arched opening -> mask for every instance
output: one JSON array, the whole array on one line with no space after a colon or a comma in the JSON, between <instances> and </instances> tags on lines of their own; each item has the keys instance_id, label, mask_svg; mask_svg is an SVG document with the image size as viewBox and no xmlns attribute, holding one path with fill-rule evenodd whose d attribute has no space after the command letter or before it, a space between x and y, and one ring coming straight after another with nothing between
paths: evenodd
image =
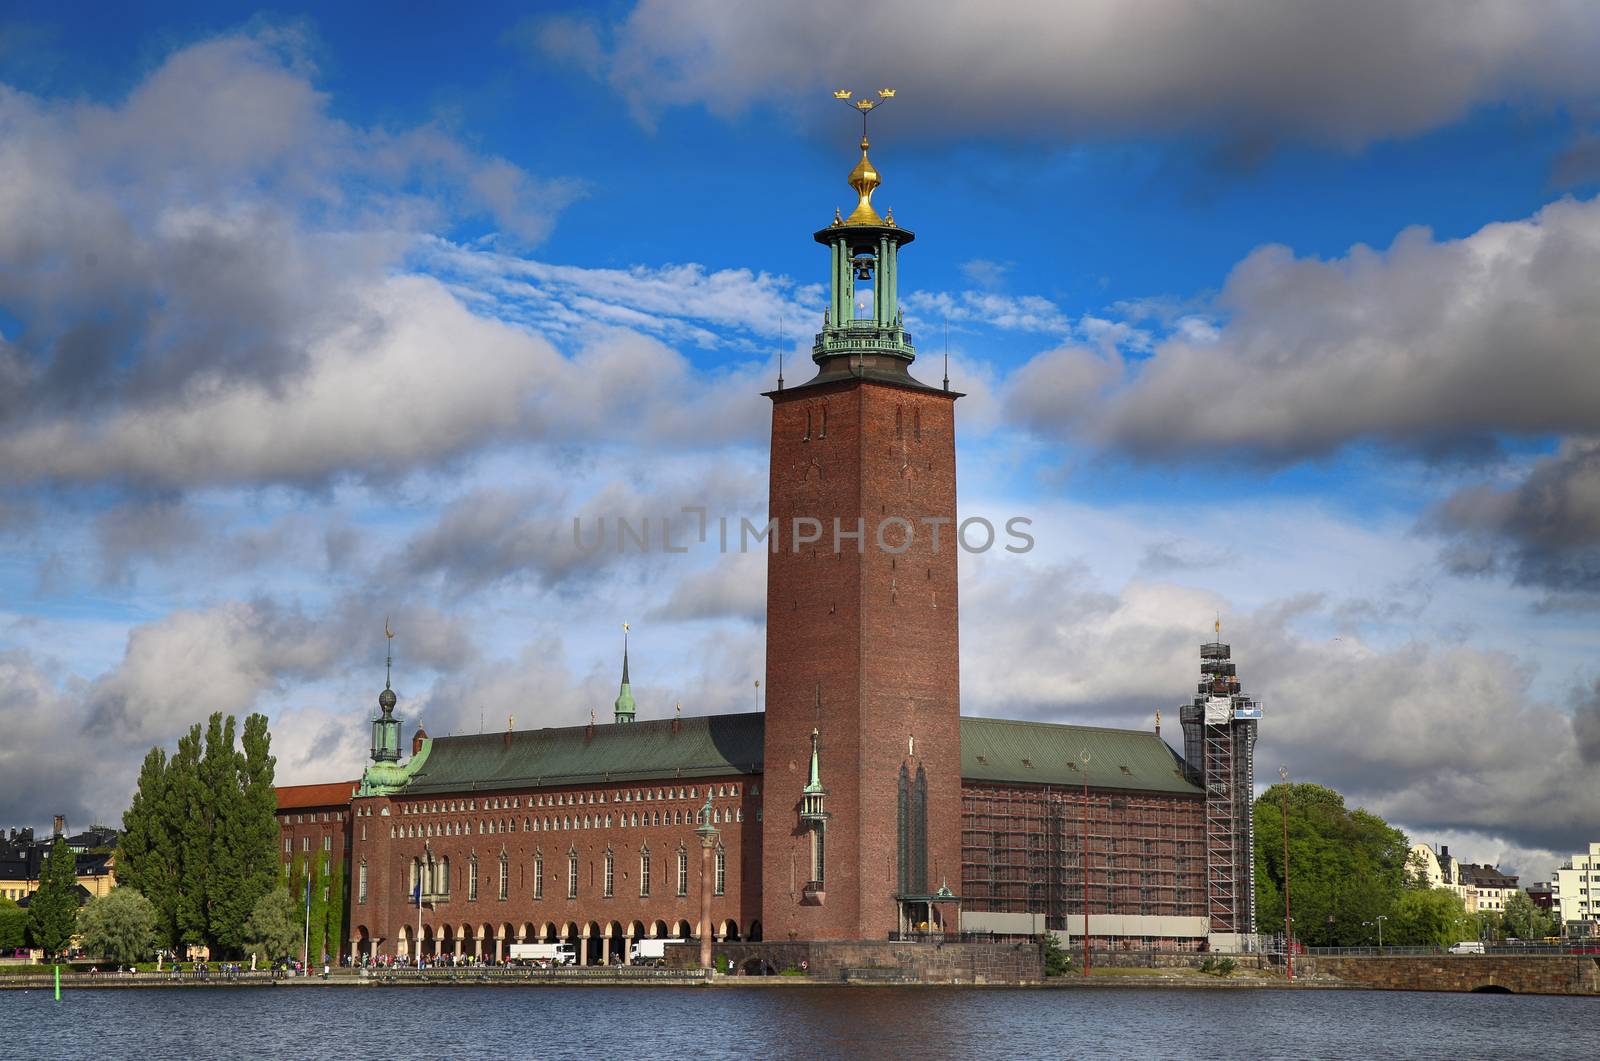
<instances>
[{"instance_id":1,"label":"arched opening","mask_svg":"<svg viewBox=\"0 0 1600 1061\"><path fill-rule=\"evenodd\" d=\"M495 959L497 963L503 963L508 959L510 952L510 945L515 939L515 927L509 923L504 923L501 927L496 943Z\"/></svg>"},{"instance_id":2,"label":"arched opening","mask_svg":"<svg viewBox=\"0 0 1600 1061\"><path fill-rule=\"evenodd\" d=\"M722 924L718 937L721 941L738 941L741 939L737 922L732 919L728 919Z\"/></svg>"},{"instance_id":3,"label":"arched opening","mask_svg":"<svg viewBox=\"0 0 1600 1061\"><path fill-rule=\"evenodd\" d=\"M758 919L751 922L746 937L747 941L754 942L759 942L763 940L761 923Z\"/></svg>"},{"instance_id":4,"label":"arched opening","mask_svg":"<svg viewBox=\"0 0 1600 1061\"><path fill-rule=\"evenodd\" d=\"M357 926L353 949L355 956L359 959L368 959L372 956L371 952L372 946L368 929L363 925Z\"/></svg>"},{"instance_id":5,"label":"arched opening","mask_svg":"<svg viewBox=\"0 0 1600 1061\"><path fill-rule=\"evenodd\" d=\"M673 930L673 936L678 939L685 940L692 938L693 930L689 921L680 919L675 924Z\"/></svg>"},{"instance_id":6,"label":"arched opening","mask_svg":"<svg viewBox=\"0 0 1600 1061\"><path fill-rule=\"evenodd\" d=\"M665 938L669 935L670 930L667 924L664 920L655 920L652 925L650 931L651 938Z\"/></svg>"},{"instance_id":7,"label":"arched opening","mask_svg":"<svg viewBox=\"0 0 1600 1061\"><path fill-rule=\"evenodd\" d=\"M582 965L597 965L602 964L605 944L604 934L599 924L595 922L589 922L583 929L584 948L583 953Z\"/></svg>"},{"instance_id":8,"label":"arched opening","mask_svg":"<svg viewBox=\"0 0 1600 1061\"><path fill-rule=\"evenodd\" d=\"M531 923L524 923L519 930L517 940L522 943L531 943L539 940L538 931L535 925Z\"/></svg>"},{"instance_id":9,"label":"arched opening","mask_svg":"<svg viewBox=\"0 0 1600 1061\"><path fill-rule=\"evenodd\" d=\"M406 926L402 926L397 933L395 945L395 956L397 960L408 960L412 958L410 943L410 929Z\"/></svg>"},{"instance_id":10,"label":"arched opening","mask_svg":"<svg viewBox=\"0 0 1600 1061\"><path fill-rule=\"evenodd\" d=\"M419 955L426 960L435 956L435 937L433 927L424 925L422 929L418 949Z\"/></svg>"},{"instance_id":11,"label":"arched opening","mask_svg":"<svg viewBox=\"0 0 1600 1061\"><path fill-rule=\"evenodd\" d=\"M1501 994L1513 994L1514 992L1509 988L1505 986L1496 984L1484 984L1472 989L1472 993Z\"/></svg>"},{"instance_id":12,"label":"arched opening","mask_svg":"<svg viewBox=\"0 0 1600 1061\"><path fill-rule=\"evenodd\" d=\"M629 950L624 928L619 922L613 921L605 925L602 953L602 963L610 965L627 963Z\"/></svg>"},{"instance_id":13,"label":"arched opening","mask_svg":"<svg viewBox=\"0 0 1600 1061\"><path fill-rule=\"evenodd\" d=\"M776 975L777 970L771 964L763 958L757 956L747 959L740 967L741 973L748 976L765 975Z\"/></svg>"},{"instance_id":14,"label":"arched opening","mask_svg":"<svg viewBox=\"0 0 1600 1061\"><path fill-rule=\"evenodd\" d=\"M553 923L548 922L541 928L540 941L550 943L556 942L559 939L557 926Z\"/></svg>"}]
</instances>

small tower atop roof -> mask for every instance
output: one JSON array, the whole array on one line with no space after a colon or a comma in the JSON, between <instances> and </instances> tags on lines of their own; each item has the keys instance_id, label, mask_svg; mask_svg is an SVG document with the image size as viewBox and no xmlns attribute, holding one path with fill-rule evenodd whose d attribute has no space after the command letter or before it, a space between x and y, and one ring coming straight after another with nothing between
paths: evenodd
<instances>
[{"instance_id":1,"label":"small tower atop roof","mask_svg":"<svg viewBox=\"0 0 1600 1061\"><path fill-rule=\"evenodd\" d=\"M629 624L624 622L624 655L619 693L614 703L614 723L625 723L635 722L636 706L631 690L629 674L628 649L628 638Z\"/></svg>"},{"instance_id":2,"label":"small tower atop roof","mask_svg":"<svg viewBox=\"0 0 1600 1061\"><path fill-rule=\"evenodd\" d=\"M392 642L395 635L385 618L386 655L386 675L385 688L379 695L380 715L372 721L372 734L371 757L374 762L397 762L400 756L401 721L393 713L398 699L392 688Z\"/></svg>"},{"instance_id":3,"label":"small tower atop roof","mask_svg":"<svg viewBox=\"0 0 1600 1061\"><path fill-rule=\"evenodd\" d=\"M825 800L827 793L820 780L819 757L819 730L814 727L811 734L811 751L808 781L802 790L802 799L801 820L807 822L822 822L827 820L829 815L825 808Z\"/></svg>"}]
</instances>

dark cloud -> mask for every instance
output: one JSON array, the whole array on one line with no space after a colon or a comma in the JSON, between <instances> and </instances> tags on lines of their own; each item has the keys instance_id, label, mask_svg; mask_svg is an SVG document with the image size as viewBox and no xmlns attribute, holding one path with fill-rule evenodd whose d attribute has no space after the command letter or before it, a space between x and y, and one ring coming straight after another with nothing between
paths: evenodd
<instances>
[{"instance_id":1,"label":"dark cloud","mask_svg":"<svg viewBox=\"0 0 1600 1061\"><path fill-rule=\"evenodd\" d=\"M1422 522L1427 529L1451 537L1444 554L1447 567L1457 574L1479 574L1505 570L1517 583L1546 590L1552 595L1551 606L1600 606L1600 442L1588 438L1567 440L1554 455L1535 461L1521 480L1509 486L1482 484L1462 489L1434 508Z\"/></svg>"},{"instance_id":2,"label":"dark cloud","mask_svg":"<svg viewBox=\"0 0 1600 1061\"><path fill-rule=\"evenodd\" d=\"M573 61L609 80L648 123L667 107L696 104L731 117L755 105L818 99L841 83L868 94L885 83L902 91L891 122L927 135L1126 136L1199 131L1234 146L1226 153L1246 163L1274 136L1349 146L1416 133L1453 122L1477 104L1512 98L1559 104L1590 99L1600 86L1591 56L1600 46L1600 22L1585 5L1494 0L1465 7L1450 0L1350 0L1337 4L1255 4L1243 0L1056 3L1046 0L935 7L909 0L864 5L838 0L799 5L728 5L707 0L642 0L615 26L572 18L532 24L519 40L543 60ZM883 42L914 39L915 47L885 48Z\"/></svg>"}]
</instances>

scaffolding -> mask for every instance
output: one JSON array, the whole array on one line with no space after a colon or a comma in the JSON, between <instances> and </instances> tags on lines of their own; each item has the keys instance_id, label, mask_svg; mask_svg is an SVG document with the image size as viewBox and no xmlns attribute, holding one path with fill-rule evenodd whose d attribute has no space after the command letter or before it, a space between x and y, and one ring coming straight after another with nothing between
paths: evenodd
<instances>
[{"instance_id":1,"label":"scaffolding","mask_svg":"<svg viewBox=\"0 0 1600 1061\"><path fill-rule=\"evenodd\" d=\"M1229 644L1214 642L1201 645L1201 676L1196 696L1179 710L1184 732L1186 776L1205 790L1206 908L1213 932L1246 934L1255 931L1253 796L1254 790L1254 748L1261 703L1243 694Z\"/></svg>"}]
</instances>

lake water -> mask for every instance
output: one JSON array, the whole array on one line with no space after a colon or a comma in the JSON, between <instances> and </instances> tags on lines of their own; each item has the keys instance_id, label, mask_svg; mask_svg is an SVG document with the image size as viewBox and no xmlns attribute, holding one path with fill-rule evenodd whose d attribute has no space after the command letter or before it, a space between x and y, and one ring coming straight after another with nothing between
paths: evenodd
<instances>
[{"instance_id":1,"label":"lake water","mask_svg":"<svg viewBox=\"0 0 1600 1061\"><path fill-rule=\"evenodd\" d=\"M0 992L0 1056L12 1058L420 1058L663 1059L800 1058L810 1060L888 1058L1316 1058L1587 1059L1600 1058L1600 999L1527 996L1327 991L1135 989L697 988L428 987L381 989L297 988L65 991L59 1004L46 992Z\"/></svg>"}]
</instances>

